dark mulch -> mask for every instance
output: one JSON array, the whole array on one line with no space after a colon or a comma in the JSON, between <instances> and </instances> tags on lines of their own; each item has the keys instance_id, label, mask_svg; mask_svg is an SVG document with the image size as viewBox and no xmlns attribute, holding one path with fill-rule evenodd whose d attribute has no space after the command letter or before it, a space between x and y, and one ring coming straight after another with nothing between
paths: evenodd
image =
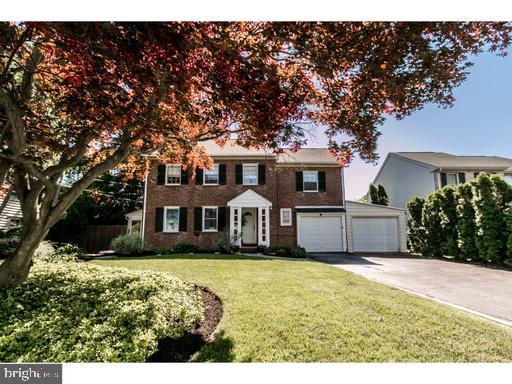
<instances>
[{"instance_id":1,"label":"dark mulch","mask_svg":"<svg viewBox=\"0 0 512 384\"><path fill-rule=\"evenodd\" d=\"M202 296L204 304L204 320L192 331L187 333L178 339L166 338L159 341L158 350L152 355L148 357L147 362L184 362L189 361L193 354L200 350L206 344L211 340L213 334L223 315L223 307L220 298L206 288L202 287L196 287L200 292Z\"/></svg>"}]
</instances>

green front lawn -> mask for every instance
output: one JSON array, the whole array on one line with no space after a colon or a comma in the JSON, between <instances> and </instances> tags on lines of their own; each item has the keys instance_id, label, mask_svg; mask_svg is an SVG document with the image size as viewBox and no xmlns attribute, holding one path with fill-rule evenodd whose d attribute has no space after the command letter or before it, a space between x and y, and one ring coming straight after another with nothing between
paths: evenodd
<instances>
[{"instance_id":1,"label":"green front lawn","mask_svg":"<svg viewBox=\"0 0 512 384\"><path fill-rule=\"evenodd\" d=\"M128 259L118 259L94 261L98 264L169 272L181 278L210 287L223 299L225 313L220 325L219 337L195 356L198 361L359 361L371 362L414 361L434 362L443 361L512 361L512 329L492 323L456 310L317 262L258 259L238 256L208 255L175 255Z\"/></svg>"}]
</instances>

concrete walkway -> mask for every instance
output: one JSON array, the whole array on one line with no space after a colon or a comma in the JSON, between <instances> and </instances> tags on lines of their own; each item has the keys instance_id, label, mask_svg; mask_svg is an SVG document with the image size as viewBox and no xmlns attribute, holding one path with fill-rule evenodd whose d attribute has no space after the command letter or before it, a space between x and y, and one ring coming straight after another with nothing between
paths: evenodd
<instances>
[{"instance_id":1,"label":"concrete walkway","mask_svg":"<svg viewBox=\"0 0 512 384\"><path fill-rule=\"evenodd\" d=\"M495 269L474 265L406 255L365 255L325 254L312 254L314 259L360 275L370 279L397 287L459 308L491 319L512 326L512 271Z\"/></svg>"}]
</instances>

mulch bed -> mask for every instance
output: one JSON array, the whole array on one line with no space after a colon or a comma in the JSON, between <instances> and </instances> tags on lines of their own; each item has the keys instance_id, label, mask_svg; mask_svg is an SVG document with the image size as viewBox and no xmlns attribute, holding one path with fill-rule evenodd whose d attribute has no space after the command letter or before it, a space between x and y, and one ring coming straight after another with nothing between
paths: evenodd
<instances>
[{"instance_id":1,"label":"mulch bed","mask_svg":"<svg viewBox=\"0 0 512 384\"><path fill-rule=\"evenodd\" d=\"M192 331L187 333L178 339L165 338L159 341L158 350L152 355L148 357L147 362L184 362L189 361L193 354L200 350L206 344L212 340L213 334L223 315L223 307L220 298L206 288L197 286L196 289L201 293L204 304L204 320Z\"/></svg>"}]
</instances>

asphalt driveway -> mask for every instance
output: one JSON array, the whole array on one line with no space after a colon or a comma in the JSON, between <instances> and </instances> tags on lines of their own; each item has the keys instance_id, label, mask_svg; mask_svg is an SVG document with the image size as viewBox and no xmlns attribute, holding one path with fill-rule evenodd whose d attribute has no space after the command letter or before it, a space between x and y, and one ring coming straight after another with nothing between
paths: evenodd
<instances>
[{"instance_id":1,"label":"asphalt driveway","mask_svg":"<svg viewBox=\"0 0 512 384\"><path fill-rule=\"evenodd\" d=\"M474 265L406 255L355 255L335 254L312 254L312 258L371 279L435 299L442 302L492 318L512 326L512 271L495 269Z\"/></svg>"}]
</instances>

